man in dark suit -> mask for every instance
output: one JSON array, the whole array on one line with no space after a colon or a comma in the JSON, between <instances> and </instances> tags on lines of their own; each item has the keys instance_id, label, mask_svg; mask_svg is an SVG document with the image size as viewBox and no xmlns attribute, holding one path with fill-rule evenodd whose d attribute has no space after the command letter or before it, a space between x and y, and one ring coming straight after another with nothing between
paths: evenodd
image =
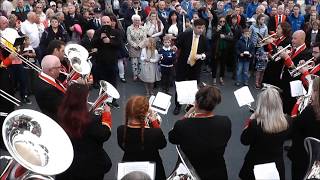
<instances>
[{"instance_id":1,"label":"man in dark suit","mask_svg":"<svg viewBox=\"0 0 320 180\"><path fill-rule=\"evenodd\" d=\"M97 48L96 61L97 66L98 78L100 80L105 80L112 84L112 85L116 87L117 69L117 57L118 49L120 48L121 44L121 39L119 31L117 31L111 28L111 21L109 17L104 15L101 19L101 21L102 27L95 31L92 41L94 48ZM114 106L118 108L120 106L116 103L115 99L112 104Z\"/></svg>"},{"instance_id":2,"label":"man in dark suit","mask_svg":"<svg viewBox=\"0 0 320 180\"><path fill-rule=\"evenodd\" d=\"M47 115L54 120L57 120L57 111L60 104L63 98L65 93L65 89L61 84L61 83L56 80L59 77L61 65L59 58L53 55L48 55L43 58L41 63L42 71L39 75L39 79L38 79L36 88L35 93L35 97L38 105L42 113L46 114Z\"/></svg>"},{"instance_id":3,"label":"man in dark suit","mask_svg":"<svg viewBox=\"0 0 320 180\"><path fill-rule=\"evenodd\" d=\"M70 37L72 37L72 33L75 31L74 26L75 24L79 24L83 30L84 28L82 26L83 18L82 16L76 13L76 10L75 5L71 4L68 5L69 14L67 15L66 15L65 19L65 23L66 29Z\"/></svg>"},{"instance_id":4,"label":"man in dark suit","mask_svg":"<svg viewBox=\"0 0 320 180\"><path fill-rule=\"evenodd\" d=\"M193 31L186 31L182 33L178 38L177 43L177 47L179 51L178 54L178 59L176 65L176 81L195 80L199 81L200 74L202 61L206 59L206 38L202 35L204 31L205 27L205 21L201 19L198 19L194 21L193 27ZM175 104L174 115L180 114L181 106L177 100L177 93L175 96Z\"/></svg>"},{"instance_id":5,"label":"man in dark suit","mask_svg":"<svg viewBox=\"0 0 320 180\"><path fill-rule=\"evenodd\" d=\"M290 75L288 70L293 69L298 66L300 60L309 60L312 56L311 52L306 48L305 39L306 35L304 31L301 30L295 31L292 36L292 45L293 49L291 52L290 57L287 52L280 53L280 57L284 60L283 70L281 74L281 81L282 87L280 87L283 91L282 97L283 99L283 107L284 113L286 113L290 115L294 105L296 101L296 98L291 96L290 83L292 81L300 79L300 76L296 77L293 77Z\"/></svg>"},{"instance_id":6,"label":"man in dark suit","mask_svg":"<svg viewBox=\"0 0 320 180\"><path fill-rule=\"evenodd\" d=\"M101 26L101 14L102 10L99 8L95 8L94 11L94 18L92 18L89 22L89 29L93 29L96 30L100 28Z\"/></svg>"},{"instance_id":7,"label":"man in dark suit","mask_svg":"<svg viewBox=\"0 0 320 180\"><path fill-rule=\"evenodd\" d=\"M278 26L280 24L284 22L287 22L287 18L285 14L284 16L284 5L279 5L277 9L277 14L274 16L270 17L270 19L268 23L268 29L270 33L275 33Z\"/></svg>"}]
</instances>

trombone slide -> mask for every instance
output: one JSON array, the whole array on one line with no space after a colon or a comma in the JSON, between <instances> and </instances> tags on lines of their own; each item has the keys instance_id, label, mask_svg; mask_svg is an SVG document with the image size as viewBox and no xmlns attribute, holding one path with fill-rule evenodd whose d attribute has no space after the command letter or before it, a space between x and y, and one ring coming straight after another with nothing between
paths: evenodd
<instances>
[{"instance_id":1,"label":"trombone slide","mask_svg":"<svg viewBox=\"0 0 320 180\"><path fill-rule=\"evenodd\" d=\"M17 106L20 106L21 101L17 99L11 95L4 91L0 89L0 96L1 96L5 99L14 104Z\"/></svg>"}]
</instances>

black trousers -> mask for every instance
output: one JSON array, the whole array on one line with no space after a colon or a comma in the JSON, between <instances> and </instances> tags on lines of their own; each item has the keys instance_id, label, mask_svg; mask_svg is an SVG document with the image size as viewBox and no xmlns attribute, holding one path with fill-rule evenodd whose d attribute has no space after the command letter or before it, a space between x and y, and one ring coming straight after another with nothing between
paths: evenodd
<instances>
[{"instance_id":1,"label":"black trousers","mask_svg":"<svg viewBox=\"0 0 320 180\"><path fill-rule=\"evenodd\" d=\"M115 88L117 84L117 64L107 64L97 63L97 73L99 78L97 79L102 80L104 80L108 82L114 86Z\"/></svg>"},{"instance_id":2,"label":"black trousers","mask_svg":"<svg viewBox=\"0 0 320 180\"><path fill-rule=\"evenodd\" d=\"M171 81L172 77L171 79L173 72L173 67L165 67L161 66L161 86L163 90L168 91L170 86Z\"/></svg>"}]
</instances>

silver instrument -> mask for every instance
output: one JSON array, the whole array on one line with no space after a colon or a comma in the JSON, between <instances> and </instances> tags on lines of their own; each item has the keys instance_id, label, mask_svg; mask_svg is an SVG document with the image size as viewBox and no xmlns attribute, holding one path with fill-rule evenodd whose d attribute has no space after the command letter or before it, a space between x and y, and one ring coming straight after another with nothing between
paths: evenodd
<instances>
[{"instance_id":1,"label":"silver instrument","mask_svg":"<svg viewBox=\"0 0 320 180\"><path fill-rule=\"evenodd\" d=\"M4 121L2 128L2 134L5 145L12 158L8 157L2 157L2 159L10 159L11 162L8 165L5 172L1 173L0 180L1 178L8 179L24 180L33 178L46 179L53 179L51 176L62 173L69 168L73 160L73 147L68 136L62 128L53 120L47 116L37 111L26 109L19 109L9 114ZM16 169L24 170L22 174Z\"/></svg>"},{"instance_id":2,"label":"silver instrument","mask_svg":"<svg viewBox=\"0 0 320 180\"><path fill-rule=\"evenodd\" d=\"M277 61L281 59L280 54L286 51L286 50L290 50L288 49L292 48L291 44L290 44L285 47L277 51L277 53L273 54L271 58L272 60Z\"/></svg>"},{"instance_id":3,"label":"silver instrument","mask_svg":"<svg viewBox=\"0 0 320 180\"><path fill-rule=\"evenodd\" d=\"M313 69L315 66L314 57L311 58L303 64L291 70L290 69L288 70L290 75L293 77L296 77L300 75L302 73L299 70L302 68L306 67L309 70Z\"/></svg>"},{"instance_id":4,"label":"silver instrument","mask_svg":"<svg viewBox=\"0 0 320 180\"><path fill-rule=\"evenodd\" d=\"M9 101L17 106L20 106L21 101L16 98L8 93L0 89L0 96Z\"/></svg>"},{"instance_id":5,"label":"silver instrument","mask_svg":"<svg viewBox=\"0 0 320 180\"><path fill-rule=\"evenodd\" d=\"M106 81L102 80L100 80L100 88L99 95L95 102L91 103L92 102L87 102L92 105L91 106L89 110L91 112L95 112L98 114L102 112L104 108L105 103L107 103L109 97L110 98L119 99L120 97L120 95L116 88Z\"/></svg>"},{"instance_id":6,"label":"silver instrument","mask_svg":"<svg viewBox=\"0 0 320 180\"><path fill-rule=\"evenodd\" d=\"M315 77L318 77L315 75L308 75L306 78L308 82L308 90L306 95L300 97L300 101L301 101L298 108L298 112L301 114L302 111L310 104L311 100L312 93L313 89L313 81Z\"/></svg>"},{"instance_id":7,"label":"silver instrument","mask_svg":"<svg viewBox=\"0 0 320 180\"><path fill-rule=\"evenodd\" d=\"M264 38L259 41L258 40L257 46L260 47L261 47L267 44L266 41L276 36L276 33L272 34Z\"/></svg>"},{"instance_id":8,"label":"silver instrument","mask_svg":"<svg viewBox=\"0 0 320 180\"><path fill-rule=\"evenodd\" d=\"M176 146L176 150L178 154L178 160L175 168L168 178L166 179L169 180L200 180L200 178L197 174L194 168L184 153L181 149L180 146Z\"/></svg>"},{"instance_id":9,"label":"silver instrument","mask_svg":"<svg viewBox=\"0 0 320 180\"><path fill-rule=\"evenodd\" d=\"M91 70L92 66L91 62L88 61L89 57L89 53L83 46L76 44L68 44L65 48L65 57L67 58L72 69L70 73L65 75L67 75L67 77L64 83L62 83L66 86L71 84L70 83L76 80L80 77L85 78L85 76L90 75Z\"/></svg>"},{"instance_id":10,"label":"silver instrument","mask_svg":"<svg viewBox=\"0 0 320 180\"><path fill-rule=\"evenodd\" d=\"M2 48L18 58L24 63L32 69L38 72L39 74L42 70L42 69L24 57L17 52L16 53L16 48L12 46L14 45L8 41L5 37L1 36L1 32L0 34L0 44L1 48Z\"/></svg>"},{"instance_id":11,"label":"silver instrument","mask_svg":"<svg viewBox=\"0 0 320 180\"><path fill-rule=\"evenodd\" d=\"M306 174L304 178L304 180L313 180L320 179L320 140L317 139L312 137L308 137L304 139L304 146L309 156L309 166Z\"/></svg>"}]
</instances>

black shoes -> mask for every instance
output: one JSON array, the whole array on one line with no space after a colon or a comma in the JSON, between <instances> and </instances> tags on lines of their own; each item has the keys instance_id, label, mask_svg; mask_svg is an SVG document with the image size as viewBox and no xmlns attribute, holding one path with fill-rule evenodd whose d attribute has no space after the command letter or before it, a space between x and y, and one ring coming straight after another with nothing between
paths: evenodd
<instances>
[{"instance_id":1,"label":"black shoes","mask_svg":"<svg viewBox=\"0 0 320 180\"><path fill-rule=\"evenodd\" d=\"M27 97L29 96L24 96L22 99L22 103L26 104L30 104L28 105L32 104L31 100Z\"/></svg>"},{"instance_id":2,"label":"black shoes","mask_svg":"<svg viewBox=\"0 0 320 180\"><path fill-rule=\"evenodd\" d=\"M126 83L126 79L124 78L120 78L120 80L122 83Z\"/></svg>"},{"instance_id":3,"label":"black shoes","mask_svg":"<svg viewBox=\"0 0 320 180\"><path fill-rule=\"evenodd\" d=\"M174 115L178 115L179 114L181 110L181 106L175 106L175 108L173 112Z\"/></svg>"}]
</instances>

